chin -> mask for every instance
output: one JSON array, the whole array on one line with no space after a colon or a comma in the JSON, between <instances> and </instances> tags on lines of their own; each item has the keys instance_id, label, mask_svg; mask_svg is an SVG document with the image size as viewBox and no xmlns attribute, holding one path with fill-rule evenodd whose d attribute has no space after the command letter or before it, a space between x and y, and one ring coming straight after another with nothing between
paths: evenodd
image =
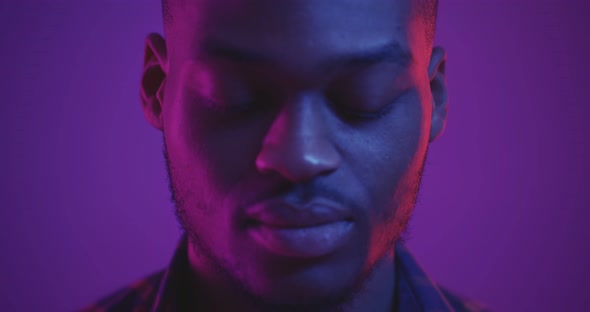
<instances>
[{"instance_id":1,"label":"chin","mask_svg":"<svg viewBox=\"0 0 590 312\"><path fill-rule=\"evenodd\" d=\"M270 308L267 310L278 311L288 311L292 310L305 311L325 311L344 304L351 300L358 289L359 280L363 280L357 275L350 273L356 270L351 269L338 272L334 272L333 267L323 269L318 267L294 272L288 275L282 275L280 278L267 276L265 279L256 279L250 283L249 292L258 304ZM349 268L354 267L349 264Z\"/></svg>"}]
</instances>

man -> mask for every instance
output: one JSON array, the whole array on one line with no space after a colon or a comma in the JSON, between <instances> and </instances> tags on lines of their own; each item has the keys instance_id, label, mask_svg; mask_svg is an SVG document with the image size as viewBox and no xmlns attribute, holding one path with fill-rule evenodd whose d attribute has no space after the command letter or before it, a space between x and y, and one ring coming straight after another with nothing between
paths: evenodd
<instances>
[{"instance_id":1,"label":"man","mask_svg":"<svg viewBox=\"0 0 590 312\"><path fill-rule=\"evenodd\" d=\"M163 0L165 38L153 33L147 37L141 96L143 112L148 122L164 134L164 151L176 213L185 233L169 267L97 303L89 311L426 311L479 310L477 306L454 295L428 280L400 241L414 207L429 144L443 132L446 116L445 51L432 45L437 4L431 0Z\"/></svg>"}]
</instances>

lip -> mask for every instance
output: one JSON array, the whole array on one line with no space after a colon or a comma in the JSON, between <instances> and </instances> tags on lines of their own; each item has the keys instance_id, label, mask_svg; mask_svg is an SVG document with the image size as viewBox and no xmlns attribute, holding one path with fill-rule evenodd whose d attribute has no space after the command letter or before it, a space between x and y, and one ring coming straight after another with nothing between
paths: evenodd
<instances>
[{"instance_id":1,"label":"lip","mask_svg":"<svg viewBox=\"0 0 590 312\"><path fill-rule=\"evenodd\" d=\"M249 236L258 244L270 252L279 255L288 257L305 258L321 257L332 253L343 247L351 239L354 226L350 211L341 205L325 200L315 200L303 206L297 206L281 200L270 200L253 206L246 212L251 221L248 230Z\"/></svg>"},{"instance_id":2,"label":"lip","mask_svg":"<svg viewBox=\"0 0 590 312\"><path fill-rule=\"evenodd\" d=\"M247 217L255 224L260 224L276 228L299 228L316 226L341 221L352 221L352 214L350 210L343 206L328 200L323 200L317 199L301 206L295 205L283 200L278 199L265 201L251 206L246 212Z\"/></svg>"}]
</instances>

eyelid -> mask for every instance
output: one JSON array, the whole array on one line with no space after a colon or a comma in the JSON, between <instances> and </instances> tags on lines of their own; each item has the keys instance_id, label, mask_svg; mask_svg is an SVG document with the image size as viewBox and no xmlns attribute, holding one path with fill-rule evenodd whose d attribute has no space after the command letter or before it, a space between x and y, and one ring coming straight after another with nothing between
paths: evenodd
<instances>
[{"instance_id":1,"label":"eyelid","mask_svg":"<svg viewBox=\"0 0 590 312\"><path fill-rule=\"evenodd\" d=\"M402 91L392 100L388 101L385 105L381 107L376 111L370 111L352 108L351 111L354 111L358 118L370 120L371 119L377 119L385 115L391 111L400 100L401 99L408 95L411 89L409 88Z\"/></svg>"},{"instance_id":2,"label":"eyelid","mask_svg":"<svg viewBox=\"0 0 590 312\"><path fill-rule=\"evenodd\" d=\"M199 102L205 106L208 109L215 112L222 113L227 113L231 110L228 105L224 105L222 101L218 99L207 96L200 96L199 98Z\"/></svg>"},{"instance_id":3,"label":"eyelid","mask_svg":"<svg viewBox=\"0 0 590 312\"><path fill-rule=\"evenodd\" d=\"M220 100L213 98L209 96L204 96L200 95L202 96L198 96L198 102L205 105L208 109L211 109L215 111L222 111L221 107L224 106L220 104Z\"/></svg>"},{"instance_id":4,"label":"eyelid","mask_svg":"<svg viewBox=\"0 0 590 312\"><path fill-rule=\"evenodd\" d=\"M227 101L210 97L202 97L202 100L207 108L214 112L222 114L231 115L245 114L266 109L267 108L262 100L252 101L251 100L245 101Z\"/></svg>"},{"instance_id":5,"label":"eyelid","mask_svg":"<svg viewBox=\"0 0 590 312\"><path fill-rule=\"evenodd\" d=\"M378 110L379 111L372 112L360 110L348 108L346 110L348 115L352 117L364 120L368 120L377 119L384 116L385 115L391 111L396 101L396 100L390 102Z\"/></svg>"}]
</instances>

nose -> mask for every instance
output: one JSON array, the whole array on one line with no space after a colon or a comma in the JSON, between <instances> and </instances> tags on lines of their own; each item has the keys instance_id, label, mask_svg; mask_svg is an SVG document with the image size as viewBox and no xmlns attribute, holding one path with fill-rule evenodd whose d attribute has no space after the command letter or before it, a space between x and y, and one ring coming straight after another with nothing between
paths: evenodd
<instances>
[{"instance_id":1,"label":"nose","mask_svg":"<svg viewBox=\"0 0 590 312\"><path fill-rule=\"evenodd\" d=\"M322 113L323 105L321 105L322 97L317 95L304 93L293 97L285 103L266 134L262 147L256 159L256 166L260 172L275 172L292 182L302 182L320 175L325 175L337 169L341 161L340 155L331 141L326 121Z\"/></svg>"}]
</instances>

